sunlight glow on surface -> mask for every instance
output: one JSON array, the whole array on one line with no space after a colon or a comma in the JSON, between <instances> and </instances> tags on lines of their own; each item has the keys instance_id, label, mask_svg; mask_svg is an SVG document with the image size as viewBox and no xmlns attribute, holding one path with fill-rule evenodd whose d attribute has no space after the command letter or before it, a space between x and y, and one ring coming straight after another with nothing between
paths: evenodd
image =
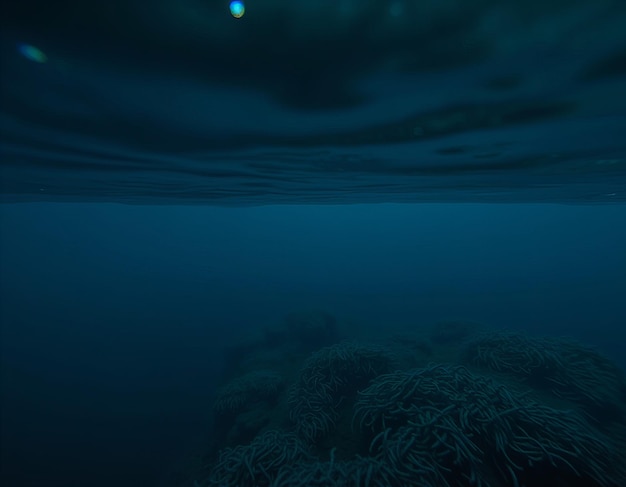
<instances>
[{"instance_id":1,"label":"sunlight glow on surface","mask_svg":"<svg viewBox=\"0 0 626 487\"><path fill-rule=\"evenodd\" d=\"M245 7L244 3L240 0L232 0L229 5L230 11L233 17L238 18L244 17L243 16L245 12Z\"/></svg>"},{"instance_id":2,"label":"sunlight glow on surface","mask_svg":"<svg viewBox=\"0 0 626 487\"><path fill-rule=\"evenodd\" d=\"M17 47L19 52L27 59L34 62L43 63L47 62L47 56L41 50L34 46L27 44L23 43L19 43Z\"/></svg>"}]
</instances>

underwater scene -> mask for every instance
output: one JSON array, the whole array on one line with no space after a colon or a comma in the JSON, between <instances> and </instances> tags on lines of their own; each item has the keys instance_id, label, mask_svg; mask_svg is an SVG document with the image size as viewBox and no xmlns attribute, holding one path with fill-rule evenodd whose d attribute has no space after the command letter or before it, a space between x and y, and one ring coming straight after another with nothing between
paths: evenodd
<instances>
[{"instance_id":1,"label":"underwater scene","mask_svg":"<svg viewBox=\"0 0 626 487\"><path fill-rule=\"evenodd\" d=\"M22 0L2 2L0 15L0 486L24 487L626 487L626 0Z\"/></svg>"}]
</instances>

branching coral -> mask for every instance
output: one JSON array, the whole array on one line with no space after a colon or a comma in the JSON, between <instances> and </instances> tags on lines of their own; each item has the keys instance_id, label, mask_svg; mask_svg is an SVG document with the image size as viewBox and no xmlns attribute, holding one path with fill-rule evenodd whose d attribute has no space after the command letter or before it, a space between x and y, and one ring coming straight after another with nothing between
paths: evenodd
<instances>
[{"instance_id":1,"label":"branching coral","mask_svg":"<svg viewBox=\"0 0 626 487\"><path fill-rule=\"evenodd\" d=\"M531 338L519 333L507 332L500 332L483 335L468 345L466 349L466 359L471 363L485 367L495 371L510 373L522 378L537 378L542 379L560 366L558 354L555 354L552 346L546 346L547 340Z\"/></svg>"},{"instance_id":2,"label":"branching coral","mask_svg":"<svg viewBox=\"0 0 626 487\"><path fill-rule=\"evenodd\" d=\"M319 487L390 486L394 485L394 474L387 464L378 459L359 457L351 460L335 461L331 451L331 460L324 462L317 461L286 466L279 472L271 487Z\"/></svg>"},{"instance_id":3,"label":"branching coral","mask_svg":"<svg viewBox=\"0 0 626 487\"><path fill-rule=\"evenodd\" d=\"M556 373L548 379L553 383L552 390L557 394L585 405L603 408L607 406L626 407L626 380L623 372L609 359L597 351L583 346L575 342L566 340L560 340L552 344L559 356L559 363L563 365L557 368Z\"/></svg>"},{"instance_id":4,"label":"branching coral","mask_svg":"<svg viewBox=\"0 0 626 487\"><path fill-rule=\"evenodd\" d=\"M626 382L623 372L608 359L598 352L569 340L549 338L531 338L521 334L504 332L486 335L470 344L466 351L466 359L471 363L496 371L509 373L528 382L535 387L549 390L554 394L580 404L593 417L605 419L606 412L612 415L623 415L626 401Z\"/></svg>"},{"instance_id":5,"label":"branching coral","mask_svg":"<svg viewBox=\"0 0 626 487\"><path fill-rule=\"evenodd\" d=\"M492 487L534 485L560 485L594 487L620 487L626 484L626 470L620 454L626 444L626 424L621 417L605 418L608 405L624 408L626 389L621 371L602 355L574 343L555 339L532 339L514 332L484 335L465 346L464 360L472 370L456 365L434 365L406 370L411 362L421 367L427 356L414 346L421 341L392 341L385 347L346 342L324 348L310 355L289 390L287 400L294 433L271 431L256 437L251 443L223 449L202 487L415 487ZM253 404L250 412L268 407L264 401L279 394L283 379L272 371L260 371L238 378L221 390L216 403L217 412L241 412ZM236 439L232 444L248 442L258 430ZM594 421L589 423L590 407L599 408ZM274 426L289 428L282 417ZM285 410L277 407L277 418ZM537 402L546 399L551 406Z\"/></svg>"},{"instance_id":6,"label":"branching coral","mask_svg":"<svg viewBox=\"0 0 626 487\"><path fill-rule=\"evenodd\" d=\"M259 370L247 374L233 380L219 390L214 405L215 412L219 414L228 413L238 413L245 410L259 401L274 398L283 386L283 379L278 373L268 370Z\"/></svg>"},{"instance_id":7,"label":"branching coral","mask_svg":"<svg viewBox=\"0 0 626 487\"><path fill-rule=\"evenodd\" d=\"M457 485L451 479L462 478L470 485L489 486L492 478L506 485L520 485L523 479L532 479L540 468L543 475L559 480L572 476L589 480L588 484L606 487L619 485L626 477L620 466L619 456L608 440L573 413L549 408L513 392L487 378L475 375L461 367L447 367L439 365L407 372L398 372L380 376L366 389L360 392L355 410L354 423L371 433L370 454L380 457L393 468L397 479L403 482L418 481L418 485Z\"/></svg>"},{"instance_id":8,"label":"branching coral","mask_svg":"<svg viewBox=\"0 0 626 487\"><path fill-rule=\"evenodd\" d=\"M241 445L234 448L227 448L221 451L219 460L212 470L207 485L213 487L262 487L271 485L282 467L312 461L312 457L296 435L272 430L258 436L249 445Z\"/></svg>"},{"instance_id":9,"label":"branching coral","mask_svg":"<svg viewBox=\"0 0 626 487\"><path fill-rule=\"evenodd\" d=\"M358 389L367 385L370 380L379 375L390 371L393 363L390 353L385 348L368 346L350 342L346 342L324 348L314 353L306 362L298 379L291 388L289 392L290 417L296 426L296 430L301 436L309 441L314 441L329 432L339 415L338 408L343 399L347 396L355 394Z\"/></svg>"}]
</instances>

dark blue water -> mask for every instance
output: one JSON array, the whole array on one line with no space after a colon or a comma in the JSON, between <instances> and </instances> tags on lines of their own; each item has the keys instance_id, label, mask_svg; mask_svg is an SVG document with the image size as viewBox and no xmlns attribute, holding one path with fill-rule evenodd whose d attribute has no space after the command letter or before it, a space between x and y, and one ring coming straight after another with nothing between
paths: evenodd
<instances>
[{"instance_id":1,"label":"dark blue water","mask_svg":"<svg viewBox=\"0 0 626 487\"><path fill-rule=\"evenodd\" d=\"M1 6L0 342L0 483L13 487L110 486L134 487L261 486L314 485L355 485L340 479L350 471L366 485L446 485L393 466L393 474L355 463L361 457L392 466L394 442L414 448L398 429L386 433L391 443L376 454L375 432L344 428L352 413L327 403L336 429L312 439L291 398L314 358L327 353L345 358L344 338L389 354L392 364L365 378L357 369L341 378L362 392L392 372L439 374L427 364L444 364L446 375L460 364L515 391L532 388L534 399L565 418L573 410L603 446L567 457L571 429L550 439L571 466L542 449L534 466L511 467L521 485L577 485L617 487L626 474L586 459L609 458L626 444L626 382L614 366L626 369L626 206L626 3L616 0L437 2L272 0L248 2L242 19L232 18L226 1L184 0L84 2L24 0ZM217 461L222 448L283 441L263 434L297 434L310 450L284 464L283 475L226 476ZM229 383L269 369L281 377L281 390L223 415L216 406ZM530 339L494 351L500 371L473 354L483 331L499 338L505 329ZM525 376L517 369L520 346L544 367ZM486 486L512 485L509 470L481 471ZM444 480L455 486L473 485L459 465ZM357 390L341 390L333 400L358 409ZM420 339L409 360L407 333ZM480 449L499 451L496 442L484 437ZM463 376L486 395L491 386ZM592 385L564 390L569 381ZM431 407L451 411L433 400Z\"/></svg>"}]
</instances>

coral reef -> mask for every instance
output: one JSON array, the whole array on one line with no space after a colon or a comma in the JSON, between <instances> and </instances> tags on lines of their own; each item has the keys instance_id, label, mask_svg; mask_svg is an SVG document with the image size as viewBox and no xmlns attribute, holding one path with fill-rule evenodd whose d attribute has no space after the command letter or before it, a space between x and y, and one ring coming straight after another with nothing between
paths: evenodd
<instances>
[{"instance_id":1,"label":"coral reef","mask_svg":"<svg viewBox=\"0 0 626 487\"><path fill-rule=\"evenodd\" d=\"M601 353L564 339L529 337L519 333L503 332L475 335L476 327L449 323L429 329L411 331L372 343L349 341L321 346L306 354L297 333L279 348L268 344L246 358L249 364L272 361L273 369L248 370L219 390L214 412L220 426L215 436L215 449L207 454L208 463L191 476L198 487L514 487L537 485L580 487L620 487L626 484L626 469L621 458L626 447L626 390L623 372ZM330 339L323 326L317 328L321 343Z\"/></svg>"},{"instance_id":2,"label":"coral reef","mask_svg":"<svg viewBox=\"0 0 626 487\"><path fill-rule=\"evenodd\" d=\"M392 366L392 356L386 348L363 345L352 342L341 342L343 343L324 348L312 354L304 365L299 377L289 390L290 417L296 426L297 433L312 443L329 432L339 416L339 407L343 399L356 393L359 387L365 387L371 379L390 370Z\"/></svg>"},{"instance_id":3,"label":"coral reef","mask_svg":"<svg viewBox=\"0 0 626 487\"><path fill-rule=\"evenodd\" d=\"M367 389L360 392L355 408L355 423L370 434L369 453L379 458L392 467L395 479L427 486L459 485L458 479L463 479L460 485L529 485L536 479L577 477L586 480L588 485L609 486L618 485L617 478L624 478L624 471L612 472L620 466L620 457L611 443L574 413L544 406L489 379L473 374L463 367L435 365L427 368L379 376Z\"/></svg>"},{"instance_id":4,"label":"coral reef","mask_svg":"<svg viewBox=\"0 0 626 487\"><path fill-rule=\"evenodd\" d=\"M258 436L248 445L240 445L234 448L227 448L222 450L218 461L212 470L206 485L218 487L260 487L270 485L277 476L281 468L311 459L310 455L297 436L293 434L270 430Z\"/></svg>"},{"instance_id":5,"label":"coral reef","mask_svg":"<svg viewBox=\"0 0 626 487\"><path fill-rule=\"evenodd\" d=\"M333 458L325 462L318 461L301 463L283 468L272 483L270 487L345 487L381 485L388 486L394 485L393 474L388 464L375 458L357 457L351 460L338 461ZM331 449L331 457L335 456Z\"/></svg>"},{"instance_id":6,"label":"coral reef","mask_svg":"<svg viewBox=\"0 0 626 487\"><path fill-rule=\"evenodd\" d=\"M535 388L548 391L557 396L579 404L587 414L596 419L606 420L607 415L621 420L626 413L626 379L623 372L606 357L596 351L570 340L551 338L532 338L519 333L500 332L485 335L468 345L465 355L465 362L495 371L508 373L524 381Z\"/></svg>"},{"instance_id":7,"label":"coral reef","mask_svg":"<svg viewBox=\"0 0 626 487\"><path fill-rule=\"evenodd\" d=\"M236 413L252 408L261 400L266 400L275 398L283 385L283 379L281 375L274 371L268 370L260 370L248 373L231 381L217 391L214 409L217 414Z\"/></svg>"},{"instance_id":8,"label":"coral reef","mask_svg":"<svg viewBox=\"0 0 626 487\"><path fill-rule=\"evenodd\" d=\"M626 405L626 376L611 360L597 351L581 345L570 340L561 340L553 344L554 354L558 354L559 362L562 366L558 367L555 374L550 379L553 384L552 389L555 393L572 401L580 403L592 416L605 415L609 413L623 416Z\"/></svg>"}]
</instances>

